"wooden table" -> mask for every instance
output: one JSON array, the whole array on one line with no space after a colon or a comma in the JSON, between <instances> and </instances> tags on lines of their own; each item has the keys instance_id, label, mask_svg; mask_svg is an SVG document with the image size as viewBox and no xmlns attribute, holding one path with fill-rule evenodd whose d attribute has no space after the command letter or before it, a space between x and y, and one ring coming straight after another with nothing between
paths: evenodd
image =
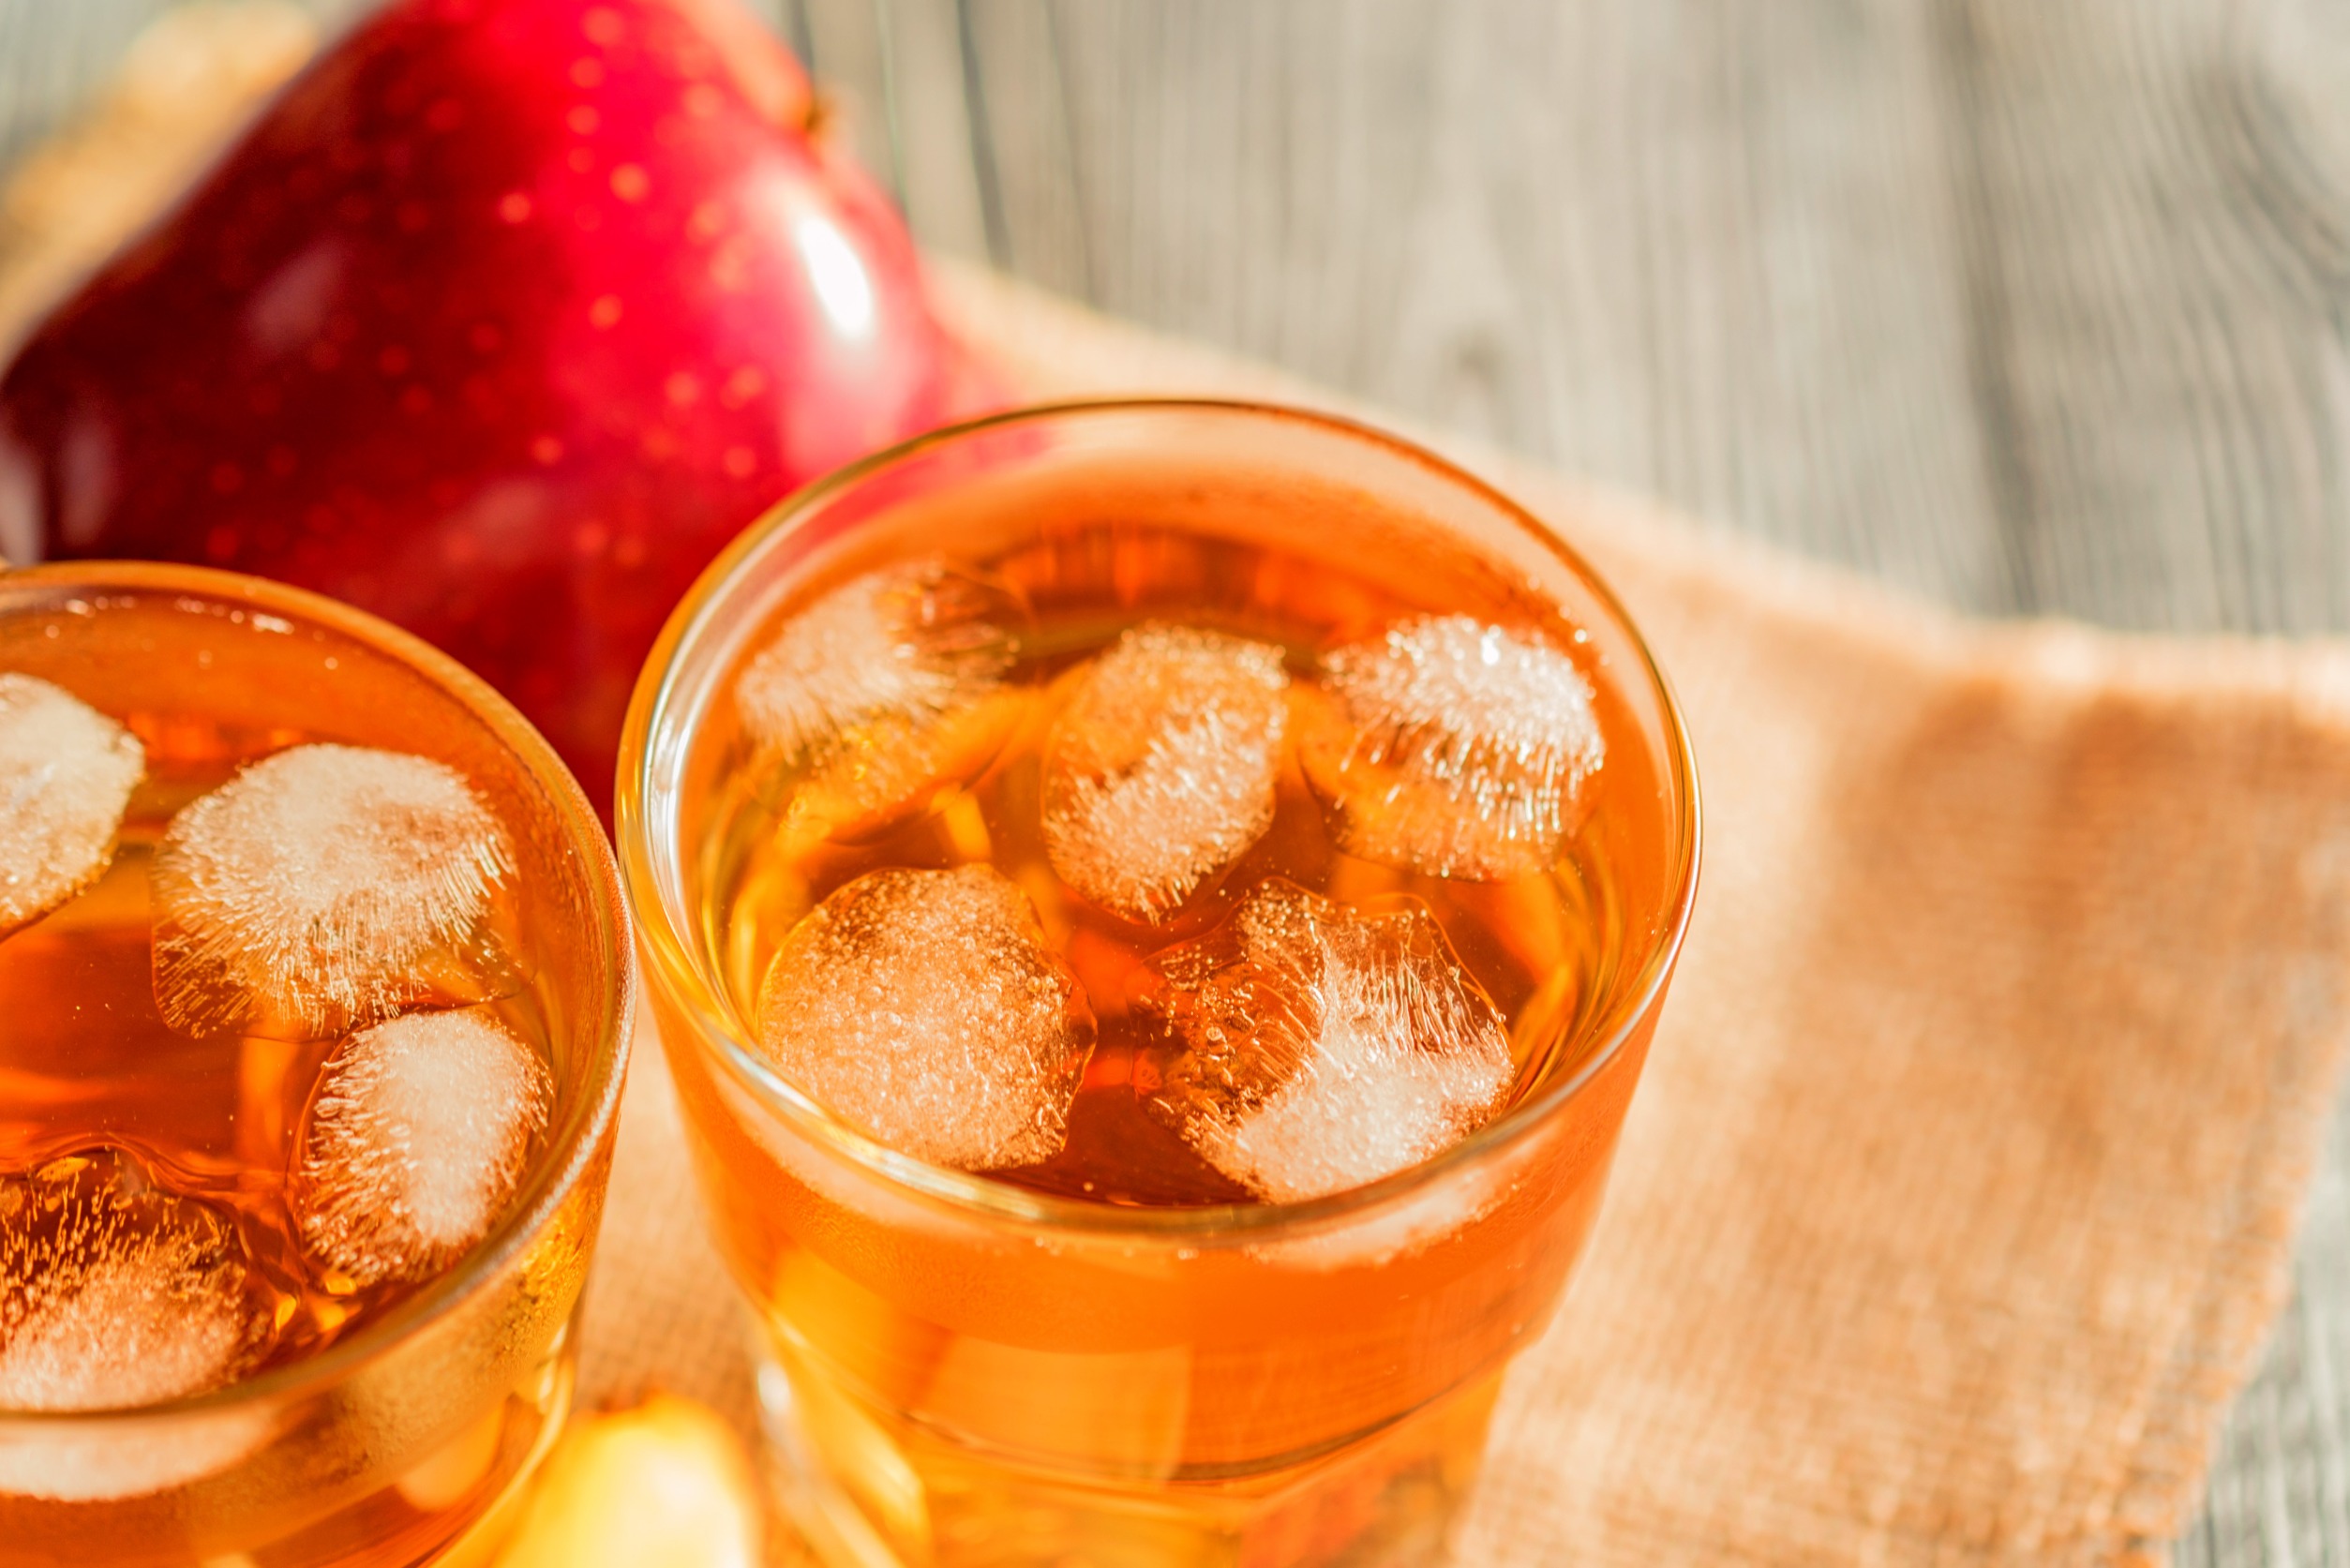
<instances>
[{"instance_id":1,"label":"wooden table","mask_svg":"<svg viewBox=\"0 0 2350 1568\"><path fill-rule=\"evenodd\" d=\"M2350 627L2350 10L2338 0L807 0L766 5L828 82L869 162L895 182L922 237L1145 322L1244 351L1985 615L2058 614L2126 628L2313 635ZM2178 1544L2186 1564L2350 1561L2350 1120L2315 1192L2289 1309L2225 1437L2206 1509ZM65 112L160 0L0 0L0 160Z\"/></svg>"}]
</instances>

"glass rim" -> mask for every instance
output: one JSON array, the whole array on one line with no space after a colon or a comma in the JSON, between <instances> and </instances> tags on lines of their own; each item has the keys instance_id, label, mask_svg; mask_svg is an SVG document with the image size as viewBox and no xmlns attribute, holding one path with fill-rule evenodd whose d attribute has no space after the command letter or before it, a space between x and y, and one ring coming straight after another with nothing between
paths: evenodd
<instances>
[{"instance_id":1,"label":"glass rim","mask_svg":"<svg viewBox=\"0 0 2350 1568\"><path fill-rule=\"evenodd\" d=\"M1029 405L933 429L834 470L779 500L745 528L696 579L667 620L638 677L622 733L613 814L621 877L645 955L647 975L693 1023L696 1039L680 1043L707 1056L794 1129L883 1182L963 1211L1048 1230L1132 1240L1265 1239L1266 1233L1316 1228L1409 1196L1548 1124L1610 1064L1653 1011L1676 963L1692 916L1701 847L1701 808L1686 721L1654 652L1610 586L1583 556L1526 508L1473 472L1411 441L1351 418L1305 408L1239 398L1110 396ZM695 943L673 928L652 863L645 804L685 652L730 604L743 564L837 497L912 458L996 430L1103 414L1199 414L1289 424L1377 447L1484 502L1569 569L1628 640L1662 721L1666 755L1658 759L1681 807L1673 815L1668 927L1650 946L1614 1026L1574 1068L1434 1157L1368 1184L1301 1202L1132 1208L1055 1196L923 1161L887 1146L816 1102L777 1074L743 1035L695 957Z\"/></svg>"},{"instance_id":2,"label":"glass rim","mask_svg":"<svg viewBox=\"0 0 2350 1568\"><path fill-rule=\"evenodd\" d=\"M548 797L563 842L587 860L595 935L617 954L573 1107L550 1135L546 1155L492 1232L449 1269L359 1331L319 1352L202 1393L144 1405L77 1411L0 1410L0 1429L140 1424L261 1405L287 1405L330 1389L442 1322L480 1295L491 1278L535 1241L582 1180L617 1113L639 997L626 901L610 844L582 788L542 735L505 697L454 658L386 620L327 596L275 581L210 567L152 561L79 560L0 567L0 592L24 583L87 589L184 592L303 618L414 670L479 720Z\"/></svg>"}]
</instances>

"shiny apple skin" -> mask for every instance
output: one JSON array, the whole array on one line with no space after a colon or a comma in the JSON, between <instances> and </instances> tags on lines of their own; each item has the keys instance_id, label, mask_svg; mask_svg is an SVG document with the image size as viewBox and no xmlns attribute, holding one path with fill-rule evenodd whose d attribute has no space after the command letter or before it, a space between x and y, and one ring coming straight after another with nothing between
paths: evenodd
<instances>
[{"instance_id":1,"label":"shiny apple skin","mask_svg":"<svg viewBox=\"0 0 2350 1568\"><path fill-rule=\"evenodd\" d=\"M760 511L813 476L961 411L974 384L927 310L914 249L888 200L809 127L807 85L788 55L724 0L403 0L366 21L292 85L176 212L112 261L28 340L0 388L0 535L10 554L124 557L199 561L292 581L369 608L435 641L500 687L546 732L599 801L608 799L618 728L637 668L670 607L712 555Z\"/></svg>"}]
</instances>

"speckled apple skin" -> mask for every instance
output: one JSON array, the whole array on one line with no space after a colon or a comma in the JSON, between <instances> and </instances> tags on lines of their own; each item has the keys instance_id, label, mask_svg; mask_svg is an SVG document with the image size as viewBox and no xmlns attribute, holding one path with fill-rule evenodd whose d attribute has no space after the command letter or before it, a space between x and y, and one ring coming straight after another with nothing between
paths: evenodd
<instances>
[{"instance_id":1,"label":"speckled apple skin","mask_svg":"<svg viewBox=\"0 0 2350 1568\"><path fill-rule=\"evenodd\" d=\"M670 607L717 550L764 508L811 477L964 410L976 383L925 308L915 251L889 202L811 127L808 86L787 53L722 0L400 0L347 36L290 87L176 211L102 269L29 340L0 382L0 488L31 513L41 554L194 560L274 576L346 599L424 635L488 678L543 728L600 803L607 799L620 719L638 666Z\"/></svg>"}]
</instances>

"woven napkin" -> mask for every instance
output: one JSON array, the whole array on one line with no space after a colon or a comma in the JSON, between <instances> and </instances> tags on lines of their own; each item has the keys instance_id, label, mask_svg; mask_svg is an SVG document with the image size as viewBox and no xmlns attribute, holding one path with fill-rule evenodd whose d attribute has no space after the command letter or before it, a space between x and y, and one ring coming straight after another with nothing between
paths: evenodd
<instances>
[{"instance_id":1,"label":"woven napkin","mask_svg":"<svg viewBox=\"0 0 2350 1568\"><path fill-rule=\"evenodd\" d=\"M2327 1124L2350 1011L2350 649L2120 638L2065 625L1977 625L1489 454L1452 448L1593 558L1646 630L1689 713L1706 810L1706 859L1697 915L1586 1265L1550 1333L1512 1371L1457 1559L1470 1564L2098 1563L2159 1561L2199 1494L2211 1441L2284 1289L2295 1221ZM630 1087L582 1351L586 1396L622 1400L656 1384L702 1396L747 1423L752 1402L735 1294L697 1220L674 1096L648 1039ZM1181 390L1331 402L1269 372L1121 327L976 273L940 267L935 287L950 321L1029 397ZM0 247L0 306L31 298L96 246L86 229L46 241L20 200ZM36 168L84 187L153 176L117 113ZM255 77L223 22L217 100L196 121L184 84L148 158L233 115Z\"/></svg>"}]
</instances>

